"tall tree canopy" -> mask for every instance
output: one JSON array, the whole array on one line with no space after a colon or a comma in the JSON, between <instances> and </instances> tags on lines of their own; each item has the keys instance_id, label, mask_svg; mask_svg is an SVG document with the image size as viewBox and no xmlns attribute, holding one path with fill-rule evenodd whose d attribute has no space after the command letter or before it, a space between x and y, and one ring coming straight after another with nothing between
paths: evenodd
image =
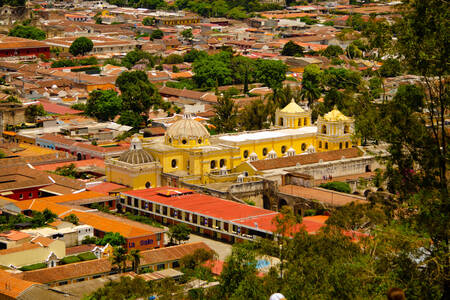
<instances>
[{"instance_id":1,"label":"tall tree canopy","mask_svg":"<svg viewBox=\"0 0 450 300\"><path fill-rule=\"evenodd\" d=\"M94 45L93 44L92 40L86 37L79 37L73 41L69 49L69 51L72 55L76 56L80 55L84 55L92 50Z\"/></svg>"},{"instance_id":2,"label":"tall tree canopy","mask_svg":"<svg viewBox=\"0 0 450 300\"><path fill-rule=\"evenodd\" d=\"M127 71L122 73L116 80L116 86L120 89L122 101L123 109L138 113L142 113L148 116L149 110L152 106L161 104L161 97L155 86L149 82L147 74L142 71Z\"/></svg>"}]
</instances>

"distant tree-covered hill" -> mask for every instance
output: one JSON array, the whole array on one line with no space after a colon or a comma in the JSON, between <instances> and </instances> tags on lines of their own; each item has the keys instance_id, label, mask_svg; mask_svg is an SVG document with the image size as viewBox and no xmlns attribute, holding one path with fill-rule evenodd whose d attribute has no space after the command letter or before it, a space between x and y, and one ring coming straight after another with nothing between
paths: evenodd
<instances>
[{"instance_id":1,"label":"distant tree-covered hill","mask_svg":"<svg viewBox=\"0 0 450 300\"><path fill-rule=\"evenodd\" d=\"M5 5L14 6L25 6L26 0L0 0L0 7Z\"/></svg>"}]
</instances>

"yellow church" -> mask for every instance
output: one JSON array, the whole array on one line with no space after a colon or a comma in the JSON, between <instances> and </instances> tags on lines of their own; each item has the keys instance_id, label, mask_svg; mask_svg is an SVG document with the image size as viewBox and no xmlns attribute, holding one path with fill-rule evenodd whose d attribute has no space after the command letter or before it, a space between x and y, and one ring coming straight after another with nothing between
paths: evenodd
<instances>
[{"instance_id":1,"label":"yellow church","mask_svg":"<svg viewBox=\"0 0 450 300\"><path fill-rule=\"evenodd\" d=\"M316 126L311 123L311 112L302 108L292 100L285 108L276 111L276 125L270 129L264 130L241 132L211 136L208 131L200 122L188 117L178 120L170 126L163 137L155 137L144 141L134 136L129 150L120 157L106 160L106 174L109 181L129 186L135 189L154 187L164 185L176 185L180 181L196 184L203 184L218 182L244 161L250 161L297 155L299 154L343 149L352 147L352 135L354 131L354 123L353 119L342 114L337 108L318 118Z\"/></svg>"}]
</instances>

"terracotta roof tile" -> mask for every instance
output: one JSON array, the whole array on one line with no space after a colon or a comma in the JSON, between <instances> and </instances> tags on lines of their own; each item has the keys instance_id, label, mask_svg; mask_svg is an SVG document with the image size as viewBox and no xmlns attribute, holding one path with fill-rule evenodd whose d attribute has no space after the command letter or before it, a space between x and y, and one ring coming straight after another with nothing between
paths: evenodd
<instances>
[{"instance_id":1,"label":"terracotta roof tile","mask_svg":"<svg viewBox=\"0 0 450 300\"><path fill-rule=\"evenodd\" d=\"M346 149L308 154L296 155L295 156L283 157L272 159L258 160L249 163L255 168L260 171L283 168L292 167L298 164L303 165L318 163L321 159L323 162L330 161L339 160L343 157L348 158L352 158L360 156L360 150L356 148L350 148Z\"/></svg>"},{"instance_id":2,"label":"terracotta roof tile","mask_svg":"<svg viewBox=\"0 0 450 300\"><path fill-rule=\"evenodd\" d=\"M48 283L71 279L109 272L112 267L110 260L107 258L103 258L94 260L58 266L53 268L49 268L25 272L22 273L22 279L32 281L43 283ZM202 248L202 249L211 250L207 245L202 242L194 243L180 245L176 246L145 251L141 251L141 265L150 265L180 259L185 256L192 253L196 250Z\"/></svg>"},{"instance_id":3,"label":"terracotta roof tile","mask_svg":"<svg viewBox=\"0 0 450 300\"><path fill-rule=\"evenodd\" d=\"M32 286L38 283L35 282L27 281L15 277L10 273L0 269L0 294L8 296L14 299L18 298L22 293Z\"/></svg>"}]
</instances>

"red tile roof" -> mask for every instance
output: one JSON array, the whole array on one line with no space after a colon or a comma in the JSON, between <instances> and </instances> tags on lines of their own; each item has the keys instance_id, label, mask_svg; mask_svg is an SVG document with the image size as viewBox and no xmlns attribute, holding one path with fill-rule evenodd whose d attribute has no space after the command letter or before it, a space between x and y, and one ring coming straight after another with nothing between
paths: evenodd
<instances>
[{"instance_id":1,"label":"red tile roof","mask_svg":"<svg viewBox=\"0 0 450 300\"><path fill-rule=\"evenodd\" d=\"M0 294L7 296L5 299L10 299L9 296L13 299L17 298L25 291L32 286L38 283L35 282L27 281L15 277L10 273L0 269Z\"/></svg>"},{"instance_id":2,"label":"red tile roof","mask_svg":"<svg viewBox=\"0 0 450 300\"><path fill-rule=\"evenodd\" d=\"M199 194L187 189L167 187L156 188L130 191L125 192L122 194L149 200L172 207L181 209L216 218L230 221L247 217L252 216L271 214L275 214L275 212L248 205L235 202L230 200L226 200L207 195Z\"/></svg>"},{"instance_id":3,"label":"red tile roof","mask_svg":"<svg viewBox=\"0 0 450 300\"><path fill-rule=\"evenodd\" d=\"M298 165L296 164L305 165L310 164L317 163L321 160L324 162L338 160L342 159L343 157L348 158L352 158L360 156L361 154L360 150L356 148L349 148L347 149L337 150L333 151L321 152L291 156L272 159L259 160L251 162L250 163L253 167L260 171L282 168L291 167Z\"/></svg>"},{"instance_id":4,"label":"red tile roof","mask_svg":"<svg viewBox=\"0 0 450 300\"><path fill-rule=\"evenodd\" d=\"M103 169L105 168L104 160L94 158L96 159L91 159L76 161L72 161L57 163L49 164L45 164L37 166L34 166L35 169L45 171L54 171L59 167L67 166L68 165L73 164L78 168L83 167L87 167L91 166L96 167Z\"/></svg>"},{"instance_id":5,"label":"red tile roof","mask_svg":"<svg viewBox=\"0 0 450 300\"><path fill-rule=\"evenodd\" d=\"M48 102L42 101L39 102L41 103L44 108L45 111L54 114L64 115L69 114L78 114L84 112L82 111L73 109L69 107L64 106Z\"/></svg>"},{"instance_id":6,"label":"red tile roof","mask_svg":"<svg viewBox=\"0 0 450 300\"><path fill-rule=\"evenodd\" d=\"M117 191L119 190L130 189L126 186L125 186L118 184L107 182L102 182L102 183L92 186L88 187L87 189L91 191L93 191L107 195L111 192Z\"/></svg>"},{"instance_id":7,"label":"red tile roof","mask_svg":"<svg viewBox=\"0 0 450 300\"><path fill-rule=\"evenodd\" d=\"M96 274L107 273L111 270L112 266L110 260L107 258L106 258L70 264L26 272L21 273L22 279L34 281L42 283L48 283L71 279L79 278ZM140 265L144 266L171 261L178 260L187 255L192 254L195 250L200 249L211 250L207 245L202 242L198 242L163 248L151 250L141 251L141 258Z\"/></svg>"}]
</instances>

